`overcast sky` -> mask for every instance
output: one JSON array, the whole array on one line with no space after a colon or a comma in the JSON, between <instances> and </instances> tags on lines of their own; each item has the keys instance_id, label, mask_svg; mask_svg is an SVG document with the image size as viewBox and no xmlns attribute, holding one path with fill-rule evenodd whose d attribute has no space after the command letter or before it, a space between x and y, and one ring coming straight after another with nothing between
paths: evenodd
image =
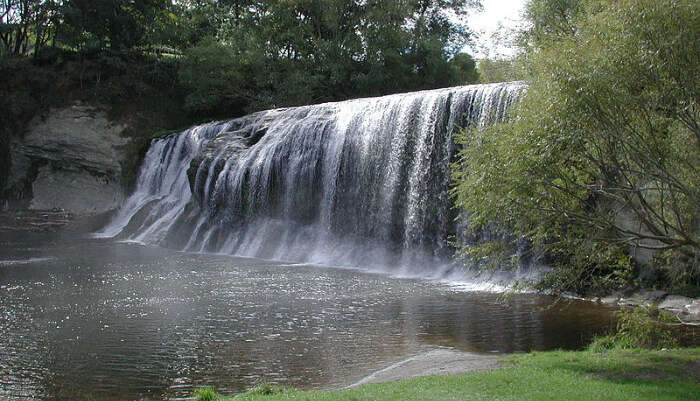
<instances>
[{"instance_id":1,"label":"overcast sky","mask_svg":"<svg viewBox=\"0 0 700 401\"><path fill-rule=\"evenodd\" d=\"M505 44L493 38L494 33L507 33L507 29L512 29L521 23L521 14L526 0L481 0L485 10L479 13L475 13L469 17L468 24L472 30L478 34L475 47L470 47L464 50L478 58L489 57L508 56L513 55L514 51Z\"/></svg>"}]
</instances>

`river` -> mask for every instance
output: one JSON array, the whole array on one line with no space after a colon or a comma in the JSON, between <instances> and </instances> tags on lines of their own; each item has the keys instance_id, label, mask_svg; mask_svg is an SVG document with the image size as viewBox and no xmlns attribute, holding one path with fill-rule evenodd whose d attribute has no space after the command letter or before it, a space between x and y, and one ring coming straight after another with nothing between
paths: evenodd
<instances>
[{"instance_id":1,"label":"river","mask_svg":"<svg viewBox=\"0 0 700 401\"><path fill-rule=\"evenodd\" d=\"M595 334L605 331L612 322L610 310L592 303L573 301L554 303L551 297L528 294L507 295L467 290L463 286L421 279L399 278L365 271L207 254L177 252L163 248L89 238L75 234L11 234L0 235L0 399L90 400L130 400L173 399L187 396L196 387L210 385L227 394L243 391L260 380L303 388L332 388L348 385L392 362L431 348L444 347L479 353L506 353L539 350L582 348Z\"/></svg>"}]
</instances>

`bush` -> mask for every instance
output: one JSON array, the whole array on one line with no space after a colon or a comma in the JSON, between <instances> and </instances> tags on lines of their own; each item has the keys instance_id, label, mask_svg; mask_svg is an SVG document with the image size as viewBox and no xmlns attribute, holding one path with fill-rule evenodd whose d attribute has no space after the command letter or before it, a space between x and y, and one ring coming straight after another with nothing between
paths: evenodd
<instances>
[{"instance_id":1,"label":"bush","mask_svg":"<svg viewBox=\"0 0 700 401\"><path fill-rule=\"evenodd\" d=\"M200 388L194 391L193 395L196 401L215 401L220 399L219 394L215 391L213 387L206 387L204 388Z\"/></svg>"},{"instance_id":2,"label":"bush","mask_svg":"<svg viewBox=\"0 0 700 401\"><path fill-rule=\"evenodd\" d=\"M615 333L605 336L596 338L589 347L590 350L598 352L610 349L631 349L635 348L652 349L670 348L678 346L678 342L673 334L672 326L673 318L670 314L659 309L655 306L639 305L629 309L623 309L617 313L618 321Z\"/></svg>"},{"instance_id":3,"label":"bush","mask_svg":"<svg viewBox=\"0 0 700 401\"><path fill-rule=\"evenodd\" d=\"M287 391L286 387L271 384L265 381L262 381L256 385L245 393L245 395L271 395L283 393Z\"/></svg>"}]
</instances>

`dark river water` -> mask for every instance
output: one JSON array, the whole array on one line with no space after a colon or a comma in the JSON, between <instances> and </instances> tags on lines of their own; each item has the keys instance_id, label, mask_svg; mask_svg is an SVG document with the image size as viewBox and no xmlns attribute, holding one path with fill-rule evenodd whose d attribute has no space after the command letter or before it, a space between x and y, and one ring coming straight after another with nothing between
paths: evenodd
<instances>
[{"instance_id":1,"label":"dark river water","mask_svg":"<svg viewBox=\"0 0 700 401\"><path fill-rule=\"evenodd\" d=\"M300 388L331 388L350 384L394 361L440 346L481 353L500 353L582 347L596 334L605 331L612 322L610 311L589 302L553 303L553 298L525 294L505 296L486 292L470 292L448 284L412 279L401 279L349 270L210 255L182 253L164 249L66 236L56 237L6 235L0 238L0 399L89 400L137 400L170 399L188 396L193 387L210 385L227 394L243 391L262 379Z\"/></svg>"}]
</instances>

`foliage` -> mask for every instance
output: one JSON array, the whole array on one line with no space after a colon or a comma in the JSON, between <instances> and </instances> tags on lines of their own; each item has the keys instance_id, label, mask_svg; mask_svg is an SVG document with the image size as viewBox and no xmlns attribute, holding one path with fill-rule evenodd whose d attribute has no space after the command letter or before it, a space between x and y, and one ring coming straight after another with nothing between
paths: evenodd
<instances>
[{"instance_id":1,"label":"foliage","mask_svg":"<svg viewBox=\"0 0 700 401\"><path fill-rule=\"evenodd\" d=\"M632 308L620 310L617 314L618 321L615 333L601 337L596 338L589 347L590 350L599 352L610 349L633 349L637 348L650 349L672 348L677 346L678 342L674 336L671 324L675 321L669 313L658 309L655 305L639 305Z\"/></svg>"},{"instance_id":2,"label":"foliage","mask_svg":"<svg viewBox=\"0 0 700 401\"><path fill-rule=\"evenodd\" d=\"M37 67L30 61L22 58L9 57L0 59L0 76L13 78L0 81L0 138L0 189L4 189L10 170L10 143L17 133L22 131L25 124L49 102L46 96L46 91L56 79L55 70ZM9 188L8 192L22 193L23 188Z\"/></svg>"},{"instance_id":3,"label":"foliage","mask_svg":"<svg viewBox=\"0 0 700 401\"><path fill-rule=\"evenodd\" d=\"M535 352L513 356L499 369L456 375L423 377L393 382L370 384L337 391L321 391L287 392L276 395L238 395L234 400L257 401L305 400L324 401L373 401L396 400L446 401L499 400L508 401L553 400L666 401L699 399L700 389L696 365L700 354L700 348L663 351L616 350L599 353L576 351Z\"/></svg>"},{"instance_id":4,"label":"foliage","mask_svg":"<svg viewBox=\"0 0 700 401\"><path fill-rule=\"evenodd\" d=\"M192 12L192 18L200 23L198 30L208 36L186 52L181 73L182 80L192 91L187 103L194 112L221 113L221 103L238 105L245 103L247 110L314 103L342 99L448 86L476 81L473 64L468 56L457 55L458 51L469 38L463 19L466 12L479 4L473 1L417 0L364 1L352 0L313 1L303 0L263 1L241 4L234 2L224 4L205 2L204 12Z\"/></svg>"},{"instance_id":5,"label":"foliage","mask_svg":"<svg viewBox=\"0 0 700 401\"><path fill-rule=\"evenodd\" d=\"M541 284L559 290L607 290L627 282L636 266L625 253L630 249L667 252L670 267L665 270L679 279L697 284L700 279L698 267L700 254L700 177L697 169L700 158L699 97L698 88L700 43L697 38L699 4L691 0L556 1L534 0L529 3L530 15L539 15L542 6L554 2L563 6L559 20L534 21L525 60L530 88L514 112L517 117L502 125L463 133L459 166L454 172L456 204L468 213L473 230L489 229L509 235L495 236L502 245L490 248L513 254L514 243L527 240L546 254L545 262L554 267ZM465 250L466 256L479 250Z\"/></svg>"},{"instance_id":6,"label":"foliage","mask_svg":"<svg viewBox=\"0 0 700 401\"><path fill-rule=\"evenodd\" d=\"M193 396L196 401L216 401L220 399L220 397L212 387L206 387L204 388L200 388L194 391Z\"/></svg>"},{"instance_id":7,"label":"foliage","mask_svg":"<svg viewBox=\"0 0 700 401\"><path fill-rule=\"evenodd\" d=\"M478 61L478 67L479 83L490 83L503 82L518 81L525 78L524 73L517 60L511 59L482 59Z\"/></svg>"},{"instance_id":8,"label":"foliage","mask_svg":"<svg viewBox=\"0 0 700 401\"><path fill-rule=\"evenodd\" d=\"M63 21L59 28L58 36L64 43L77 49L94 51L107 49L122 52L147 44L145 40L149 31L153 31L158 29L157 23L164 21L159 15L166 11L171 2L167 0L143 0L139 1L121 0L65 0L60 7L60 11Z\"/></svg>"},{"instance_id":9,"label":"foliage","mask_svg":"<svg viewBox=\"0 0 700 401\"><path fill-rule=\"evenodd\" d=\"M0 0L0 56L20 56L28 53L31 47L37 55L55 36L55 29L59 20L58 12L60 1L54 0Z\"/></svg>"},{"instance_id":10,"label":"foliage","mask_svg":"<svg viewBox=\"0 0 700 401\"><path fill-rule=\"evenodd\" d=\"M275 385L271 384L265 381L263 381L244 393L245 396L251 395L255 395L266 396L285 393L291 391L283 386Z\"/></svg>"},{"instance_id":11,"label":"foliage","mask_svg":"<svg viewBox=\"0 0 700 401\"><path fill-rule=\"evenodd\" d=\"M182 66L179 72L179 77L182 83L192 91L187 95L186 106L191 112L196 113L204 111L220 114L232 109L235 105L246 101L246 87L243 73L245 60L238 57L231 48L213 40L209 40L201 43L197 46L190 49L185 53Z\"/></svg>"},{"instance_id":12,"label":"foliage","mask_svg":"<svg viewBox=\"0 0 700 401\"><path fill-rule=\"evenodd\" d=\"M536 50L548 44L556 43L557 41L564 40L574 35L578 31L577 20L583 15L588 0L530 0L527 4L524 14L525 19L530 23L528 28L520 35L521 46L529 50ZM604 0L600 5L606 4Z\"/></svg>"},{"instance_id":13,"label":"foliage","mask_svg":"<svg viewBox=\"0 0 700 401\"><path fill-rule=\"evenodd\" d=\"M454 56L449 63L455 71L456 78L456 83L463 84L471 84L479 81L479 74L476 68L476 62L473 57L466 53L461 53Z\"/></svg>"}]
</instances>

